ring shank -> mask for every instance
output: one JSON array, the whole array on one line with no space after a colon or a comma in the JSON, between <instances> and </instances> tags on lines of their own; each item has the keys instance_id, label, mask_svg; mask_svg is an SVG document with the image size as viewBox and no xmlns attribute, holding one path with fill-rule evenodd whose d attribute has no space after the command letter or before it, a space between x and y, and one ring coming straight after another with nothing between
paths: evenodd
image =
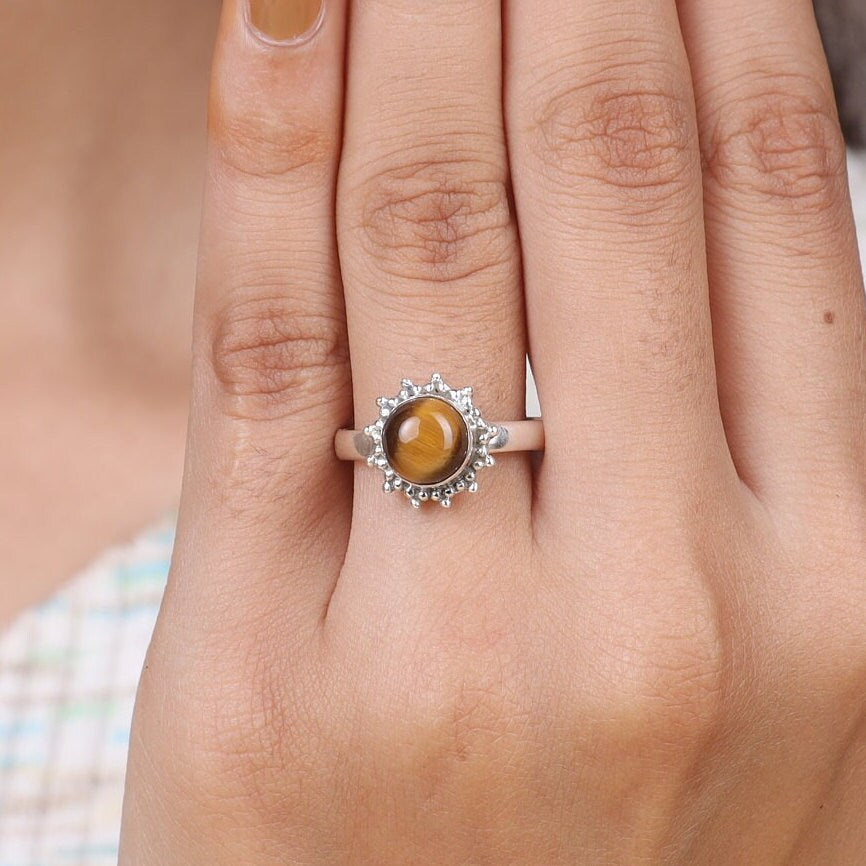
<instances>
[{"instance_id":1,"label":"ring shank","mask_svg":"<svg viewBox=\"0 0 866 866\"><path fill-rule=\"evenodd\" d=\"M499 433L489 446L491 451L500 452L541 451L544 447L544 427L541 419L533 419L499 422L490 424L498 429ZM343 429L337 432L335 438L335 449L338 459L351 461L366 460L372 449L372 440L364 431Z\"/></svg>"}]
</instances>

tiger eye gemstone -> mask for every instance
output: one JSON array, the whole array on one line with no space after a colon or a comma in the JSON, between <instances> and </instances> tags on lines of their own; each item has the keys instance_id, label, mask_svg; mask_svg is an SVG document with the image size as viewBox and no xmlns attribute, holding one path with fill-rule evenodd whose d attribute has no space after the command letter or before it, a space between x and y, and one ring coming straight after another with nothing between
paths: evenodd
<instances>
[{"instance_id":1,"label":"tiger eye gemstone","mask_svg":"<svg viewBox=\"0 0 866 866\"><path fill-rule=\"evenodd\" d=\"M397 473L412 484L433 485L446 481L461 469L466 459L469 442L467 426L460 412L448 402L434 397L421 397L398 406L388 418L383 430L383 445L388 462Z\"/></svg>"}]
</instances>

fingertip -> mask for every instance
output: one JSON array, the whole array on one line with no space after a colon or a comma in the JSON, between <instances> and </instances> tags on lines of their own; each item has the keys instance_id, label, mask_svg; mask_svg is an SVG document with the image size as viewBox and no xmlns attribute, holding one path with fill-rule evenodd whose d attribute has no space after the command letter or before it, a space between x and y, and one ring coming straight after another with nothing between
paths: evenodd
<instances>
[{"instance_id":1,"label":"fingertip","mask_svg":"<svg viewBox=\"0 0 866 866\"><path fill-rule=\"evenodd\" d=\"M325 0L247 0L241 5L245 22L253 35L267 44L277 47L290 47L302 44L314 38L321 28L325 17Z\"/></svg>"}]
</instances>

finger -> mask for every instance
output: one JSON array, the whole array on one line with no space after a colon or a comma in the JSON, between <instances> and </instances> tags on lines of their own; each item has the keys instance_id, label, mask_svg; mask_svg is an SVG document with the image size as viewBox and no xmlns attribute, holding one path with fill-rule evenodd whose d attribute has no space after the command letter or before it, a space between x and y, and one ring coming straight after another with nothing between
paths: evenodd
<instances>
[{"instance_id":1,"label":"finger","mask_svg":"<svg viewBox=\"0 0 866 866\"><path fill-rule=\"evenodd\" d=\"M402 376L423 382L438 370L453 387L474 386L477 402L489 419L521 417L524 410L525 346L517 241L507 194L507 164L501 115L500 10L498 0L448 0L435 4L391 0L357 3L353 9L345 133L338 205L338 230L352 360L356 420L360 426L376 418L375 398L399 392ZM360 465L356 479L356 524L362 532L379 518L406 521L410 528L444 517L431 504L415 515L402 497L381 500L382 475ZM483 503L462 495L454 503L462 509L495 509L495 499L507 499L510 514L521 505L529 484L527 460L521 456L504 458L495 471L483 475Z\"/></svg>"},{"instance_id":2,"label":"finger","mask_svg":"<svg viewBox=\"0 0 866 866\"><path fill-rule=\"evenodd\" d=\"M226 0L218 39L210 99L208 175L203 221L194 336L194 387L187 469L180 520L178 565L183 577L171 591L184 594L197 618L211 606L223 629L239 619L248 633L255 615L290 617L296 625L313 626L323 610L342 558L349 525L351 482L331 452L333 429L351 418L351 390L333 211L341 122L345 4L331 0L318 26L312 5L298 21L278 14L281 8L301 10L299 2L254 4L248 13L241 0ZM295 42L284 40L312 25L313 32Z\"/></svg>"},{"instance_id":3,"label":"finger","mask_svg":"<svg viewBox=\"0 0 866 866\"><path fill-rule=\"evenodd\" d=\"M738 0L723 4L681 0L681 13L693 70L705 166L704 193L720 396L729 441L741 475L760 493L798 493L825 484L835 497L840 477L853 480L852 466L864 464L862 434L866 412L866 350L863 288L845 169L845 149L834 106L833 93L810 0L768 0L760 5Z\"/></svg>"},{"instance_id":4,"label":"finger","mask_svg":"<svg viewBox=\"0 0 866 866\"><path fill-rule=\"evenodd\" d=\"M540 500L586 494L596 501L621 501L638 479L642 496L647 475L658 485L694 483L696 463L729 464L716 398L703 238L699 152L688 68L673 0L624 0L618 3L546 0L531 4L512 2L507 5L507 47L506 116L523 255L531 354L545 420L547 443L539 492Z\"/></svg>"}]
</instances>

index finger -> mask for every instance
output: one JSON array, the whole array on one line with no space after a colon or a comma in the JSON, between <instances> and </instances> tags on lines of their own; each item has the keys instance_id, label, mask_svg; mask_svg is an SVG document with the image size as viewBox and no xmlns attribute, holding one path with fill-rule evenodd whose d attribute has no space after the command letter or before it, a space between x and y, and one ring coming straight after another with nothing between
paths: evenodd
<instances>
[{"instance_id":1,"label":"index finger","mask_svg":"<svg viewBox=\"0 0 866 866\"><path fill-rule=\"evenodd\" d=\"M197 616L213 598L224 621L234 598L313 627L325 606L341 562L350 519L352 485L350 472L333 458L333 431L351 420L351 385L333 210L342 116L345 2L330 0L323 15L301 22L275 15L277 5L228 0L224 7L215 58L210 105L208 175L203 218L194 331L194 385L188 455L178 537L180 557L195 538L196 559L183 559L183 581L169 589L169 600L181 592L193 597Z\"/></svg>"}]
</instances>

